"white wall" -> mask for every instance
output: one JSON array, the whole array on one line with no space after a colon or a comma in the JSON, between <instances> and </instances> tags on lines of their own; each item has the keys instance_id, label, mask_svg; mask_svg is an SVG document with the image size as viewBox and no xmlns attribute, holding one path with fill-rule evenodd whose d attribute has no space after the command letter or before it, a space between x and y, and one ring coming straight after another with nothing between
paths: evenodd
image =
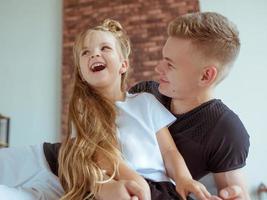
<instances>
[{"instance_id":1,"label":"white wall","mask_svg":"<svg viewBox=\"0 0 267 200\"><path fill-rule=\"evenodd\" d=\"M0 0L0 113L11 117L11 125L10 142L11 146L19 146L39 143L43 141L54 141L59 138L60 128L60 119L61 73L62 23L62 0Z\"/></svg>"},{"instance_id":2,"label":"white wall","mask_svg":"<svg viewBox=\"0 0 267 200\"><path fill-rule=\"evenodd\" d=\"M267 110L266 100L267 98L267 37L267 0L261 0L200 0L201 11L215 11L224 15L234 22L237 25L240 32L241 43L241 51L237 61L230 75L218 88L216 96L222 98L226 104L234 110L240 117L247 129L250 135L251 146L246 168L245 169L249 187L253 198L255 198L255 188L262 182L267 183L267 116L266 118Z\"/></svg>"},{"instance_id":3,"label":"white wall","mask_svg":"<svg viewBox=\"0 0 267 200\"><path fill-rule=\"evenodd\" d=\"M61 80L60 76L61 64L62 30L62 0L0 0L0 100L0 113L11 117L11 146L19 146L38 143L44 141L54 141L59 138L60 128L60 114ZM250 189L253 192L261 181L267 183L267 136L267 108L266 104L267 94L267 58L267 0L200 0L201 11L216 11L223 14L236 23L240 31L242 45L239 57L230 75L218 88L216 96L222 98L226 104L236 112L244 123L251 137L251 146L246 171Z\"/></svg>"}]
</instances>

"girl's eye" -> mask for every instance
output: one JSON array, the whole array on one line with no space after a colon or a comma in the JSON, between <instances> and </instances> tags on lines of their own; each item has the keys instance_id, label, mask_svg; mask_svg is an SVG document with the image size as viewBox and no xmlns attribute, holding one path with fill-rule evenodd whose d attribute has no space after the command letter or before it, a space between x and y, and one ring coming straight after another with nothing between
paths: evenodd
<instances>
[{"instance_id":1,"label":"girl's eye","mask_svg":"<svg viewBox=\"0 0 267 200\"><path fill-rule=\"evenodd\" d=\"M89 54L89 51L87 50L83 50L85 51L82 51L81 55L84 56Z\"/></svg>"},{"instance_id":2,"label":"girl's eye","mask_svg":"<svg viewBox=\"0 0 267 200\"><path fill-rule=\"evenodd\" d=\"M108 46L104 46L100 49L103 50L111 49L112 48Z\"/></svg>"}]
</instances>

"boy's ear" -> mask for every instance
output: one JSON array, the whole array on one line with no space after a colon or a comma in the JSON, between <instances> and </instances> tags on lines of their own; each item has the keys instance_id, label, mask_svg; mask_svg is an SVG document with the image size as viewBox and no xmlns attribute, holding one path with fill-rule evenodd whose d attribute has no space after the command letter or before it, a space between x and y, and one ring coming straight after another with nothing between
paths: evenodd
<instances>
[{"instance_id":1,"label":"boy's ear","mask_svg":"<svg viewBox=\"0 0 267 200\"><path fill-rule=\"evenodd\" d=\"M208 86L213 84L216 79L218 71L216 67L217 66L212 65L214 66L210 66L203 68L201 75L200 84L200 85L204 86Z\"/></svg>"},{"instance_id":2,"label":"boy's ear","mask_svg":"<svg viewBox=\"0 0 267 200\"><path fill-rule=\"evenodd\" d=\"M122 63L122 65L119 71L120 75L121 74L125 73L128 69L129 65L129 61L128 60L124 60Z\"/></svg>"}]
</instances>

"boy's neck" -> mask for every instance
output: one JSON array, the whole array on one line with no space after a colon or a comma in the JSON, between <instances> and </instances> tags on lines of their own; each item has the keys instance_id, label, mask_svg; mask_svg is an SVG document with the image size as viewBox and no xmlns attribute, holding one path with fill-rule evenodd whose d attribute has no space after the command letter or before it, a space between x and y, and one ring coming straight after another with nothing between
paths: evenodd
<instances>
[{"instance_id":1,"label":"boy's neck","mask_svg":"<svg viewBox=\"0 0 267 200\"><path fill-rule=\"evenodd\" d=\"M177 98L172 98L171 102L170 109L173 114L183 114L188 112L199 106L204 103L213 99L213 96L209 93L207 94L205 94L197 96L190 98L179 99Z\"/></svg>"}]
</instances>

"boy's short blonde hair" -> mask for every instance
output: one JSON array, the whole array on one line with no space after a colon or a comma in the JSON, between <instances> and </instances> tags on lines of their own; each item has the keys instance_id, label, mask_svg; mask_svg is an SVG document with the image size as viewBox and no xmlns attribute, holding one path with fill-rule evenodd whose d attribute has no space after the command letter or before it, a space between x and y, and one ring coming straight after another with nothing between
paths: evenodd
<instances>
[{"instance_id":1,"label":"boy's short blonde hair","mask_svg":"<svg viewBox=\"0 0 267 200\"><path fill-rule=\"evenodd\" d=\"M200 13L193 13L180 16L175 19L169 24L168 29L168 35L172 37L176 37L190 40L196 49L205 60L214 60L220 64L217 66L218 74L215 83L217 84L225 78L239 53L240 47L239 33L235 25L225 17L220 14L213 12L204 12Z\"/></svg>"}]
</instances>

